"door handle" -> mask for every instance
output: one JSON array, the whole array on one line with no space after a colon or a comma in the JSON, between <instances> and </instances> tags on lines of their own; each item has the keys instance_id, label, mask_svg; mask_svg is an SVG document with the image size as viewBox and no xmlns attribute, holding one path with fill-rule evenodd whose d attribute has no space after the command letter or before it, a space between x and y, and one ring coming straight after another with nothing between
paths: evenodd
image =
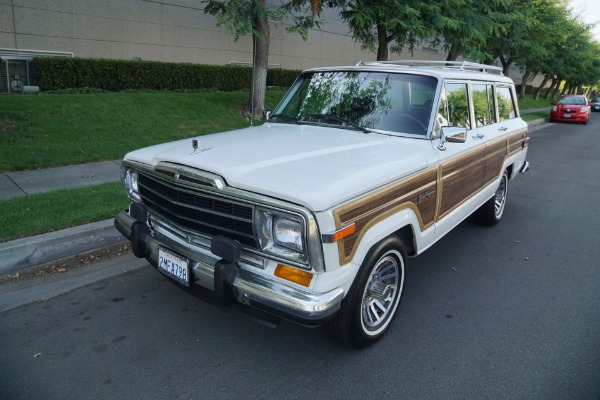
<instances>
[{"instance_id":1,"label":"door handle","mask_svg":"<svg viewBox=\"0 0 600 400\"><path fill-rule=\"evenodd\" d=\"M507 130L509 128L505 127L500 127L498 130L503 132Z\"/></svg>"},{"instance_id":2,"label":"door handle","mask_svg":"<svg viewBox=\"0 0 600 400\"><path fill-rule=\"evenodd\" d=\"M473 139L483 139L485 136L482 134L478 133L478 134L472 136Z\"/></svg>"}]
</instances>

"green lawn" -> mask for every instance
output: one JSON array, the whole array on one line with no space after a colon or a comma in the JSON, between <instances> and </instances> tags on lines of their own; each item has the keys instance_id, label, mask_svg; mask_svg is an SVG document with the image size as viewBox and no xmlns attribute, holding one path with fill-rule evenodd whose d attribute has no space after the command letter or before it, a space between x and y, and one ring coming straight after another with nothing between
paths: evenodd
<instances>
[{"instance_id":1,"label":"green lawn","mask_svg":"<svg viewBox=\"0 0 600 400\"><path fill-rule=\"evenodd\" d=\"M524 99L518 99L519 109L526 109L535 108L548 107L549 109L551 100L545 100L542 96L537 100L533 99L532 95L527 94ZM546 92L542 92L543 95Z\"/></svg>"},{"instance_id":2,"label":"green lawn","mask_svg":"<svg viewBox=\"0 0 600 400\"><path fill-rule=\"evenodd\" d=\"M128 206L128 201L120 182L116 182L75 189L61 190L53 192L20 197L8 200L0 201L0 214L2 218L2 228L0 232L0 242L43 233L111 218Z\"/></svg>"},{"instance_id":3,"label":"green lawn","mask_svg":"<svg viewBox=\"0 0 600 400\"><path fill-rule=\"evenodd\" d=\"M225 93L214 92L194 93L152 92L119 92L92 94L48 94L0 96L0 172L34 169L121 158L129 151L146 146L197 135L201 135L248 126L248 122L239 113L249 94L243 92ZM273 109L283 95L284 91L267 91L267 108Z\"/></svg>"}]
</instances>

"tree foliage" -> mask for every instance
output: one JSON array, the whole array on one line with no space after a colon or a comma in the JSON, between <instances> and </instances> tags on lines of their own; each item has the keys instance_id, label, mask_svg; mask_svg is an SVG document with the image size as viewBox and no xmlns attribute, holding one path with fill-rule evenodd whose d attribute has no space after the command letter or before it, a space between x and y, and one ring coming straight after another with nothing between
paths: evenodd
<instances>
[{"instance_id":1,"label":"tree foliage","mask_svg":"<svg viewBox=\"0 0 600 400\"><path fill-rule=\"evenodd\" d=\"M286 30L299 34L306 39L309 29L319 25L318 15L322 7L335 4L334 0L323 2L319 0L293 0L274 5L264 0L207 0L204 12L215 16L218 26L224 26L232 35L236 42L241 36L252 35L253 45L253 84L249 100L246 109L246 113L253 118L263 118L264 108L270 37L270 20L282 19L292 22Z\"/></svg>"}]
</instances>

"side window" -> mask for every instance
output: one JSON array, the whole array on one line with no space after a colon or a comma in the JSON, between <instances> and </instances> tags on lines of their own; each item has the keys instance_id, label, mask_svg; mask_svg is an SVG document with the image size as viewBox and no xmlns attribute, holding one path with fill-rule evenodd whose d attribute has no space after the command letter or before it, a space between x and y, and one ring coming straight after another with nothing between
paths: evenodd
<instances>
[{"instance_id":1,"label":"side window","mask_svg":"<svg viewBox=\"0 0 600 400\"><path fill-rule=\"evenodd\" d=\"M469 118L469 103L467 93L467 84L446 84L444 90L443 88L436 120L436 128L443 126L467 127L467 129L471 129Z\"/></svg>"},{"instance_id":2,"label":"side window","mask_svg":"<svg viewBox=\"0 0 600 400\"><path fill-rule=\"evenodd\" d=\"M497 122L495 112L493 92L493 85L489 84L471 84L472 91L474 112L475 116L475 122L477 127L483 126L495 123Z\"/></svg>"},{"instance_id":3,"label":"side window","mask_svg":"<svg viewBox=\"0 0 600 400\"><path fill-rule=\"evenodd\" d=\"M499 86L496 88L498 107L499 113L499 117L500 121L511 119L516 117L514 102L511 92L510 87L503 87Z\"/></svg>"}]
</instances>

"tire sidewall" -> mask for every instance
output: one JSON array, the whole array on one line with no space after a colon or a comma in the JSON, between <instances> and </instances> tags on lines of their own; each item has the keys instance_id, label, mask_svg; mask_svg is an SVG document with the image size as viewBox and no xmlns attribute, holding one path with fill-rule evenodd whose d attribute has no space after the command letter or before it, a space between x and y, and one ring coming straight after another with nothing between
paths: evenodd
<instances>
[{"instance_id":1,"label":"tire sidewall","mask_svg":"<svg viewBox=\"0 0 600 400\"><path fill-rule=\"evenodd\" d=\"M406 265L406 254L401 240L393 236L385 239L376 245L368 254L361 266L357 278L350 291L347 306L351 307L351 327L351 335L355 340L357 347L364 347L376 341L383 336L388 329L395 316L402 296L404 285ZM374 331L366 328L363 322L362 313L362 302L366 286L373 270L382 258L389 256L395 257L398 264L400 276L399 285L391 312L387 315L382 325Z\"/></svg>"},{"instance_id":2,"label":"tire sidewall","mask_svg":"<svg viewBox=\"0 0 600 400\"><path fill-rule=\"evenodd\" d=\"M503 180L504 184L504 195L502 207L501 211L499 215L496 214L495 209L495 205L494 203L491 211L492 213L492 219L493 217L495 223L498 223L501 219L504 213L506 207L508 194L508 185L509 181L508 176L506 172L504 172L501 178L501 184L500 182L501 185ZM495 202L495 194L491 201Z\"/></svg>"}]
</instances>

